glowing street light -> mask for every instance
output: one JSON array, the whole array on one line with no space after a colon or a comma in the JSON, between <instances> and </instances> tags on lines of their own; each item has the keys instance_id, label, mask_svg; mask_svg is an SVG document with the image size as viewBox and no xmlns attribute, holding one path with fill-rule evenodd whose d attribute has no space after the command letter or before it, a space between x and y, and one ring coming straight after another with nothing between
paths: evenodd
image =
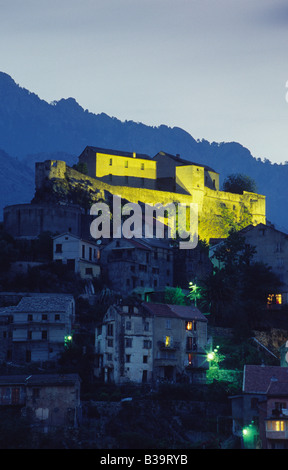
<instances>
[{"instance_id":1,"label":"glowing street light","mask_svg":"<svg viewBox=\"0 0 288 470\"><path fill-rule=\"evenodd\" d=\"M69 347L67 346L71 345L73 337L71 336L73 335L66 335L64 338L64 343L65 347Z\"/></svg>"},{"instance_id":2,"label":"glowing street light","mask_svg":"<svg viewBox=\"0 0 288 470\"><path fill-rule=\"evenodd\" d=\"M215 353L213 352L211 352L207 354L207 357L208 361L213 361L215 358Z\"/></svg>"}]
</instances>

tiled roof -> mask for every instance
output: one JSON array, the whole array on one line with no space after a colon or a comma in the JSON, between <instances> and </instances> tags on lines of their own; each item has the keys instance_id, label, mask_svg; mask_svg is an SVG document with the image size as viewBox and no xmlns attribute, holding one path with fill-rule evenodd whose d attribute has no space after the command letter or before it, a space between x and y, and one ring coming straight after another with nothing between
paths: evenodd
<instances>
[{"instance_id":1,"label":"tiled roof","mask_svg":"<svg viewBox=\"0 0 288 470\"><path fill-rule=\"evenodd\" d=\"M57 295L51 294L44 297L40 296L23 297L17 306L13 308L13 312L17 313L22 312L33 312L66 311L68 304L73 300L73 296L69 295Z\"/></svg>"},{"instance_id":2,"label":"tiled roof","mask_svg":"<svg viewBox=\"0 0 288 470\"><path fill-rule=\"evenodd\" d=\"M288 234L280 230L275 228L273 225L269 225L261 223L260 223L255 226L256 225L251 224L246 227L245 227L239 231L240 234L244 234L250 231L257 231L258 229L262 229L269 230L272 232L277 233L286 238L288 237Z\"/></svg>"},{"instance_id":3,"label":"tiled roof","mask_svg":"<svg viewBox=\"0 0 288 470\"><path fill-rule=\"evenodd\" d=\"M145 303L145 301L142 305L144 309L146 309L151 314L156 316L171 317L189 320L195 320L207 322L207 318L195 307L193 306L177 305L167 304Z\"/></svg>"},{"instance_id":4,"label":"tiled roof","mask_svg":"<svg viewBox=\"0 0 288 470\"><path fill-rule=\"evenodd\" d=\"M267 396L288 396L288 383L286 382L281 382L276 379L271 381L267 390Z\"/></svg>"},{"instance_id":5,"label":"tiled roof","mask_svg":"<svg viewBox=\"0 0 288 470\"><path fill-rule=\"evenodd\" d=\"M131 250L133 247L138 248L146 251L148 250L152 250L155 248L171 249L173 248L169 245L171 244L171 240L167 239L147 238L136 238L132 237L134 238L128 239L122 238L126 242L118 246L113 246L113 250L117 250L122 251L120 250L127 249L131 244ZM110 249L112 244L115 244L113 239L113 241L108 244L105 248Z\"/></svg>"},{"instance_id":6,"label":"tiled roof","mask_svg":"<svg viewBox=\"0 0 288 470\"><path fill-rule=\"evenodd\" d=\"M87 146L85 150L87 149L91 149L93 152L97 153L101 153L109 155L121 156L131 158L133 158L133 152L122 151L113 149L107 149L91 146ZM145 154L142 154L135 152L136 156L136 158L150 160L152 160L151 157Z\"/></svg>"},{"instance_id":7,"label":"tiled roof","mask_svg":"<svg viewBox=\"0 0 288 470\"><path fill-rule=\"evenodd\" d=\"M248 365L244 365L243 388L243 392L248 393L255 393L266 394L271 382L276 381L283 383L288 387L288 368L277 366Z\"/></svg>"},{"instance_id":8,"label":"tiled roof","mask_svg":"<svg viewBox=\"0 0 288 470\"><path fill-rule=\"evenodd\" d=\"M79 240L77 241L88 243L92 245L97 245L97 241L96 243L95 239L86 239L82 237L76 235L69 232L66 232L59 234L51 238L54 240L56 240L58 239L66 236L72 238Z\"/></svg>"},{"instance_id":9,"label":"tiled roof","mask_svg":"<svg viewBox=\"0 0 288 470\"><path fill-rule=\"evenodd\" d=\"M199 167L203 167L207 170L216 173L215 170L208 166L203 164L197 163L187 160L180 158L180 156L168 154L168 153L161 151L155 156L160 155L161 155L169 158L178 163L178 166L190 165L194 165Z\"/></svg>"}]
</instances>

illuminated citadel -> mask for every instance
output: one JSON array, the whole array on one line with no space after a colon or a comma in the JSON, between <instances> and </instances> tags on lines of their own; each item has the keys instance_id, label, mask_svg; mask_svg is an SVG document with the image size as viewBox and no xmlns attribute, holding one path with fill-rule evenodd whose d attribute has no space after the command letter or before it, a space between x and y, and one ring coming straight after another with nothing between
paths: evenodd
<instances>
[{"instance_id":1,"label":"illuminated citadel","mask_svg":"<svg viewBox=\"0 0 288 470\"><path fill-rule=\"evenodd\" d=\"M158 203L166 204L171 202L184 204L197 203L199 214L199 237L208 241L212 238L226 237L229 224L232 219L237 223L245 225L245 218L248 214L247 224L266 224L265 196L245 191L241 195L219 190L219 174L208 166L184 160L178 155L174 156L166 153L160 152L152 158L146 155L98 148L87 146L79 157L79 164L87 168L87 175L69 167L62 161L47 161L36 164L36 191L49 181L61 181L71 186L81 187L94 196L94 201L106 199L108 194L120 196L124 200L136 203L144 203L154 205Z\"/></svg>"}]
</instances>

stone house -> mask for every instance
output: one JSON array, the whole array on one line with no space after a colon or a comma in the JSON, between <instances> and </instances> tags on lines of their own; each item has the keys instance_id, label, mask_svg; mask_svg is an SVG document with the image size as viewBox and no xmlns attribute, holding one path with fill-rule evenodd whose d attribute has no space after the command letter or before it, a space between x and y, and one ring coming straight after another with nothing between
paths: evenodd
<instances>
[{"instance_id":1,"label":"stone house","mask_svg":"<svg viewBox=\"0 0 288 470\"><path fill-rule=\"evenodd\" d=\"M288 234L287 234L276 229L271 225L258 224L257 226L248 226L239 233L245 237L246 243L256 247L256 252L253 259L254 262L262 262L271 267L273 272L277 275L283 284L280 292L271 292L271 297L268 301L271 306L279 305L288 303Z\"/></svg>"},{"instance_id":2,"label":"stone house","mask_svg":"<svg viewBox=\"0 0 288 470\"><path fill-rule=\"evenodd\" d=\"M191 381L205 381L208 364L206 356L209 349L209 340L207 336L207 318L194 306L164 304L147 302L142 304L142 312L151 315L153 319L153 370L154 380L168 380L173 382L184 379Z\"/></svg>"},{"instance_id":3,"label":"stone house","mask_svg":"<svg viewBox=\"0 0 288 470\"><path fill-rule=\"evenodd\" d=\"M272 268L272 272L276 274L282 283L281 289L277 292L272 292L267 301L269 308L276 308L282 304L288 304L288 234L277 230L274 226L261 223L255 226L250 225L239 231L239 234L244 237L246 243L256 248L256 252L253 257L252 261L256 263L259 262L266 264ZM215 242L214 245L210 247L210 251L209 255L214 265L219 267L219 264L217 260L213 259L214 250L220 245ZM219 243L223 243L220 239Z\"/></svg>"},{"instance_id":4,"label":"stone house","mask_svg":"<svg viewBox=\"0 0 288 470\"><path fill-rule=\"evenodd\" d=\"M233 434L242 437L244 448L288 448L288 377L287 368L278 366L250 365L245 365L243 376L243 390L241 395L234 396L230 397L232 409L233 427Z\"/></svg>"},{"instance_id":5,"label":"stone house","mask_svg":"<svg viewBox=\"0 0 288 470\"><path fill-rule=\"evenodd\" d=\"M132 305L116 305L109 307L101 324L96 328L95 337L95 351L97 359L97 363L95 369L95 375L102 378L106 382L112 382L119 383L130 381L138 383L145 382L151 382L152 378L153 364L152 345L153 335L152 318L147 315L142 315L139 307Z\"/></svg>"},{"instance_id":6,"label":"stone house","mask_svg":"<svg viewBox=\"0 0 288 470\"><path fill-rule=\"evenodd\" d=\"M104 277L110 288L122 294L129 294L133 292L140 295L143 299L149 293L161 290L164 291L166 286L173 286L173 250L167 240L149 239L138 239L134 238L130 239L120 238L122 239L115 239L106 245L101 251L101 269Z\"/></svg>"},{"instance_id":7,"label":"stone house","mask_svg":"<svg viewBox=\"0 0 288 470\"><path fill-rule=\"evenodd\" d=\"M100 251L99 247L94 240L86 240L70 233L65 233L54 237L53 238L53 261L65 264L70 267L72 271L79 273L82 279L90 279L100 277L100 268L99 264L100 256Z\"/></svg>"},{"instance_id":8,"label":"stone house","mask_svg":"<svg viewBox=\"0 0 288 470\"><path fill-rule=\"evenodd\" d=\"M95 376L102 379L106 382L122 383L128 381L139 383L154 383L164 380L175 382L179 380L196 381L205 381L205 372L208 367L206 357L208 345L207 334L207 320L196 307L161 304L154 304L145 302L138 306L132 305L116 305L108 309L101 324L96 328L95 337L95 351L97 359L95 370Z\"/></svg>"},{"instance_id":9,"label":"stone house","mask_svg":"<svg viewBox=\"0 0 288 470\"><path fill-rule=\"evenodd\" d=\"M64 351L65 346L65 342L72 338L72 330L75 319L75 302L73 296L61 294L42 294L23 297L17 305L0 309L0 333L1 337L0 348L0 354L1 360L22 364L32 362L38 362L55 361L60 353Z\"/></svg>"},{"instance_id":10,"label":"stone house","mask_svg":"<svg viewBox=\"0 0 288 470\"><path fill-rule=\"evenodd\" d=\"M80 393L81 381L78 374L39 374L27 376L29 375L18 375L0 376L0 408L5 407L11 407L20 409L23 416L26 416L33 427L43 431L53 431L55 428L64 426L77 427L81 420L81 408Z\"/></svg>"},{"instance_id":11,"label":"stone house","mask_svg":"<svg viewBox=\"0 0 288 470\"><path fill-rule=\"evenodd\" d=\"M266 409L263 407L262 413L260 413L260 437L262 441L262 448L269 449L288 449L288 388L287 381L280 381L276 378L270 382L266 395L267 399L266 404Z\"/></svg>"}]
</instances>

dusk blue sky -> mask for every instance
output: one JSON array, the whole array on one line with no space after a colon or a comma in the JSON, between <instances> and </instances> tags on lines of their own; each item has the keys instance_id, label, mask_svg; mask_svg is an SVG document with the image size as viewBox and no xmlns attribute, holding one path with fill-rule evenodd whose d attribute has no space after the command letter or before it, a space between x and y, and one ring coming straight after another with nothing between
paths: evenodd
<instances>
[{"instance_id":1,"label":"dusk blue sky","mask_svg":"<svg viewBox=\"0 0 288 470\"><path fill-rule=\"evenodd\" d=\"M197 139L219 142L237 141L249 149L254 157L279 162L288 161L288 103L286 99L288 76L288 3L282 0L64 0L0 0L0 70L10 75L21 86L35 93L42 99L49 102L73 96L83 108L97 114L103 112L124 121L131 120L154 126L164 125L180 127Z\"/></svg>"}]
</instances>

